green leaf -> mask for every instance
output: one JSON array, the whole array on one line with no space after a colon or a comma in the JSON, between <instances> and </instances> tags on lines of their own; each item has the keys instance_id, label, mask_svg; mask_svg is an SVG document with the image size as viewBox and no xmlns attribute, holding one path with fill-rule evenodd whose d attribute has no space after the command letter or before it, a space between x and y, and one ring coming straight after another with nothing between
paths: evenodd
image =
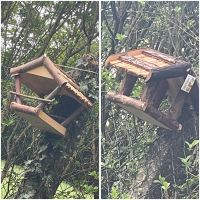
<instances>
[{"instance_id":1,"label":"green leaf","mask_svg":"<svg viewBox=\"0 0 200 200\"><path fill-rule=\"evenodd\" d=\"M199 140L193 140L193 142L191 144L186 141L185 143L187 144L190 150L194 148L198 143L199 145Z\"/></svg>"},{"instance_id":2,"label":"green leaf","mask_svg":"<svg viewBox=\"0 0 200 200\"><path fill-rule=\"evenodd\" d=\"M139 0L138 3L140 3L143 7L145 5L145 1L143 0Z\"/></svg>"},{"instance_id":3,"label":"green leaf","mask_svg":"<svg viewBox=\"0 0 200 200\"><path fill-rule=\"evenodd\" d=\"M116 39L120 41L124 40L126 37L125 35L117 33L116 36L115 40Z\"/></svg>"},{"instance_id":4,"label":"green leaf","mask_svg":"<svg viewBox=\"0 0 200 200\"><path fill-rule=\"evenodd\" d=\"M169 189L170 183L169 183L166 181L164 181L162 185L162 189L165 191L167 191Z\"/></svg>"},{"instance_id":5,"label":"green leaf","mask_svg":"<svg viewBox=\"0 0 200 200\"><path fill-rule=\"evenodd\" d=\"M158 180L154 180L153 183L157 183L161 184L162 183Z\"/></svg>"}]
</instances>

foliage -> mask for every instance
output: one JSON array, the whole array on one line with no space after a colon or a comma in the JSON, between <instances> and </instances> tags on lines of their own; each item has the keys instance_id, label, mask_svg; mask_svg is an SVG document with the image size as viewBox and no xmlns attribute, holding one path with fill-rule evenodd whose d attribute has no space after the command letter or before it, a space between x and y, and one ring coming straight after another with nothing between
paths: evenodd
<instances>
[{"instance_id":1,"label":"foliage","mask_svg":"<svg viewBox=\"0 0 200 200\"><path fill-rule=\"evenodd\" d=\"M139 185L141 182L142 188L142 180L146 181L145 177L139 177L140 169L144 169L148 170L145 164L148 158L155 157L157 153L155 148L151 155L147 154L149 149L161 138L161 132L158 128L131 115L114 104L106 101L105 95L109 90L118 91L120 82L124 76L124 74L115 70L111 69L104 65L106 59L109 55L138 48L152 48L171 55L185 60L191 62L193 69L198 76L199 48L199 25L198 21L199 11L198 2L168 2L164 1L160 2L140 1L111 1L102 3L102 61L103 65L102 70L102 198L121 198L125 195L133 197L134 192L140 194L140 198L149 198L144 195ZM193 189L189 186L190 190L181 190L174 186L183 184L185 188L187 182L185 178L178 174L183 172L181 160L177 156L176 166L173 172L173 164L169 166L169 162L174 163L173 158L162 161L164 163L163 171L171 170L173 175L169 177L163 175L165 173L157 172L157 176L162 173L163 178L158 184L153 185L149 192L156 190L151 198L161 198L160 193L160 188L164 192L164 196L168 198L193 198L198 197L196 177L198 173L198 166L194 164L192 168L195 173L194 180L196 184ZM195 140L194 135L198 135L198 128L191 139L195 142L186 145L183 150L191 152L185 157L180 158L190 166L192 156L196 154L194 151L186 148L198 147L198 142ZM139 100L143 85L141 80L137 81L131 96ZM164 112L169 106L167 100L161 104L161 108ZM160 150L165 149L165 144L172 148L171 144L164 143ZM139 178L139 184L135 183L135 177ZM188 191L193 191L191 197ZM147 172L147 178L151 176ZM170 132L169 135L166 140L170 137ZM136 192L137 187L139 188Z\"/></svg>"},{"instance_id":2,"label":"foliage","mask_svg":"<svg viewBox=\"0 0 200 200\"><path fill-rule=\"evenodd\" d=\"M98 98L98 63L93 62L98 58L98 2L62 2L52 1L46 2L30 1L3 1L1 4L1 16L2 24L1 28L2 44L1 64L2 68L2 131L2 158L6 160L2 173L3 185L6 194L3 198L33 198L36 194L38 198L59 198L65 197L77 198L86 198L93 197L94 193L98 193L96 186L98 171L98 151L95 143L98 139L98 102L95 103ZM82 90L91 100L94 104L93 108L84 112L71 124L67 128L70 136L66 139L60 138L51 134L41 132L9 110L9 105L12 100L8 92L14 89L14 82L9 73L10 68L16 66L20 65L40 56L46 53L52 60L71 75L80 86ZM15 166L19 166L23 171L23 175L20 180L18 175L11 169ZM36 96L27 88L22 86L22 92ZM38 102L31 100L24 101L29 105L35 106ZM45 111L50 111L58 102L51 106ZM85 62L78 62L79 58L84 58ZM4 181L11 177L10 181ZM89 70L82 72L81 69Z\"/></svg>"}]
</instances>

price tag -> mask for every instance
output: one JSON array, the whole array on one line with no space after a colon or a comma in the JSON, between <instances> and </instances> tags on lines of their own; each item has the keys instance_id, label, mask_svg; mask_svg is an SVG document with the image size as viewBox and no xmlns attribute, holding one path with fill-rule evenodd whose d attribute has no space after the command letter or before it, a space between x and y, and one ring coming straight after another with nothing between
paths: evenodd
<instances>
[{"instance_id":1,"label":"price tag","mask_svg":"<svg viewBox=\"0 0 200 200\"><path fill-rule=\"evenodd\" d=\"M188 74L181 88L181 90L186 92L189 93L191 89L194 84L196 78L189 74Z\"/></svg>"}]
</instances>

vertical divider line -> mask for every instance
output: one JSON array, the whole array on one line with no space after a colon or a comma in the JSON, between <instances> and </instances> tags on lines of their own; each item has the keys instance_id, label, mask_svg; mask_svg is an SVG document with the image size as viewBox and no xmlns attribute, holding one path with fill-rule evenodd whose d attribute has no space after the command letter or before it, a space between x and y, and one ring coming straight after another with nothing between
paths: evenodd
<instances>
[{"instance_id":1,"label":"vertical divider line","mask_svg":"<svg viewBox=\"0 0 200 200\"><path fill-rule=\"evenodd\" d=\"M99 199L101 199L101 2L100 0L98 1L99 3L99 28L98 26L99 30Z\"/></svg>"}]
</instances>

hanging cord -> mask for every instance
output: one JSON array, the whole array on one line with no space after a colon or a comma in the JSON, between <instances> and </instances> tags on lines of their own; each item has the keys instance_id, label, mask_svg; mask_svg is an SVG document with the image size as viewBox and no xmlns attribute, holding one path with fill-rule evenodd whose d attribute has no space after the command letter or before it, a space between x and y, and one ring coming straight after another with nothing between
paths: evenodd
<instances>
[{"instance_id":1,"label":"hanging cord","mask_svg":"<svg viewBox=\"0 0 200 200\"><path fill-rule=\"evenodd\" d=\"M99 73L88 70L78 68L74 67L66 66L58 64L55 65L65 68L69 68L74 69L81 71L84 71L90 73L98 74Z\"/></svg>"}]
</instances>

